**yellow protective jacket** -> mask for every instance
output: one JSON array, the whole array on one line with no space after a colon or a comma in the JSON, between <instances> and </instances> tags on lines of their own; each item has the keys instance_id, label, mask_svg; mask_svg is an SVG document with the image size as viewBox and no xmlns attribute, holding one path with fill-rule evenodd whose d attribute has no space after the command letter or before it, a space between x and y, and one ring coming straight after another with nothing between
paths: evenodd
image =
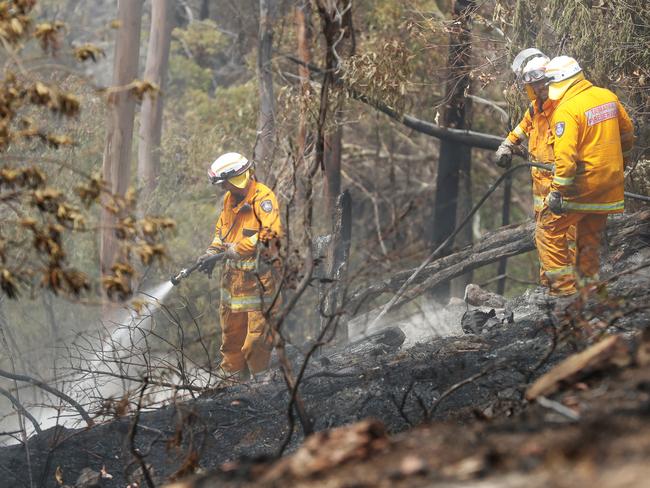
<instances>
[{"instance_id":1,"label":"yellow protective jacket","mask_svg":"<svg viewBox=\"0 0 650 488\"><path fill-rule=\"evenodd\" d=\"M562 192L565 210L571 212L599 213L606 214L624 212L624 172L623 153L634 145L634 135L632 122L615 94L607 89L596 87L586 80L581 80L569 88L561 99L553 115L555 166L555 173L550 190Z\"/></svg>"},{"instance_id":2,"label":"yellow protective jacket","mask_svg":"<svg viewBox=\"0 0 650 488\"><path fill-rule=\"evenodd\" d=\"M554 100L546 99L540 108L539 100L533 100L519 124L508 135L508 140L514 144L519 144L528 138L528 151L531 161L552 164L554 160L553 145L553 135L551 129L551 118L557 104ZM537 168L531 168L534 209L537 213L542 210L545 196L549 193L553 176L552 172Z\"/></svg>"},{"instance_id":3,"label":"yellow protective jacket","mask_svg":"<svg viewBox=\"0 0 650 488\"><path fill-rule=\"evenodd\" d=\"M237 312L258 311L268 308L275 293L276 287L273 268L260 261L258 250L281 237L282 229L278 204L274 194L267 186L253 179L246 196L241 202L237 203L233 195L229 192L224 196L223 209L216 224L214 238L209 249L221 251L231 242L241 259L236 261L228 260L224 263L224 268L221 279L221 305Z\"/></svg>"}]
</instances>

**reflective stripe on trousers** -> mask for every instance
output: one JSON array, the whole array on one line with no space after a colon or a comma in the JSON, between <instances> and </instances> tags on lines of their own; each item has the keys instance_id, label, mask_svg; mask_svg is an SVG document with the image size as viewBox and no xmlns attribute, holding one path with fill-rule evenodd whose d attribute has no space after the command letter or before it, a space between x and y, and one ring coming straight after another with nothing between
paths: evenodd
<instances>
[{"instance_id":1,"label":"reflective stripe on trousers","mask_svg":"<svg viewBox=\"0 0 650 488\"><path fill-rule=\"evenodd\" d=\"M230 292L225 288L221 288L220 293L220 300L222 305L227 307L234 311L244 311L257 310L261 311L265 307L269 307L274 296L273 290L270 290L263 294L257 293L253 295L244 295L232 296Z\"/></svg>"}]
</instances>

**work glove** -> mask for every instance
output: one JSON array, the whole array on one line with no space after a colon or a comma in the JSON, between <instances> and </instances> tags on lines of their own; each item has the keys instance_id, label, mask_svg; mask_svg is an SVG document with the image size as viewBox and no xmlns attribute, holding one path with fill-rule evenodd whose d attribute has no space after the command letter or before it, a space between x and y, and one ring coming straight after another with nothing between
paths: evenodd
<instances>
[{"instance_id":1,"label":"work glove","mask_svg":"<svg viewBox=\"0 0 650 488\"><path fill-rule=\"evenodd\" d=\"M216 260L208 260L218 252L209 249L202 255L197 259L198 269L201 272L206 273L210 278L214 268L216 264Z\"/></svg>"},{"instance_id":2,"label":"work glove","mask_svg":"<svg viewBox=\"0 0 650 488\"><path fill-rule=\"evenodd\" d=\"M558 191L552 191L546 196L545 202L549 209L555 214L559 214L563 213L563 199L562 194Z\"/></svg>"},{"instance_id":3,"label":"work glove","mask_svg":"<svg viewBox=\"0 0 650 488\"><path fill-rule=\"evenodd\" d=\"M513 154L513 149L515 145L509 140L505 139L501 144L495 153L497 166L504 168L508 167L511 162Z\"/></svg>"},{"instance_id":4,"label":"work glove","mask_svg":"<svg viewBox=\"0 0 650 488\"><path fill-rule=\"evenodd\" d=\"M226 244L226 249L224 253L224 259L228 259L230 260L237 261L241 259L241 255L235 250L235 244L233 243L228 243L230 244Z\"/></svg>"}]
</instances>

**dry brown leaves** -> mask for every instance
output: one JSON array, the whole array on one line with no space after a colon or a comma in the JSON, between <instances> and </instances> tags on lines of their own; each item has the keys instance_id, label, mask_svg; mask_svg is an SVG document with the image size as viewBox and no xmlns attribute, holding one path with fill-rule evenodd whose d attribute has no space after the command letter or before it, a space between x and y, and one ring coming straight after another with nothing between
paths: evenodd
<instances>
[{"instance_id":1,"label":"dry brown leaves","mask_svg":"<svg viewBox=\"0 0 650 488\"><path fill-rule=\"evenodd\" d=\"M319 432L307 438L295 454L280 461L263 476L261 482L272 482L284 478L304 478L317 476L348 462L366 459L370 456L387 448L389 443L383 424L379 421L370 419L362 421L352 425L326 431Z\"/></svg>"},{"instance_id":2,"label":"dry brown leaves","mask_svg":"<svg viewBox=\"0 0 650 488\"><path fill-rule=\"evenodd\" d=\"M99 58L104 57L105 55L104 51L100 48L92 44L85 44L74 49L74 54L75 58L82 62L84 62L90 59L94 62L97 62Z\"/></svg>"}]
</instances>

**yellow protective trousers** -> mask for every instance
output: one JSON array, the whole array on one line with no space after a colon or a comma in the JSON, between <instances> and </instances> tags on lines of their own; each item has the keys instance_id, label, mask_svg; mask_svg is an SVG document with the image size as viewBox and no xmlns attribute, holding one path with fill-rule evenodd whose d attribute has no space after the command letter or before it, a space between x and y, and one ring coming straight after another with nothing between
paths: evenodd
<instances>
[{"instance_id":1,"label":"yellow protective trousers","mask_svg":"<svg viewBox=\"0 0 650 488\"><path fill-rule=\"evenodd\" d=\"M540 211L535 211L535 220L536 224L535 229L535 242L538 252L540 264L539 268L540 284L545 287L549 288L550 284L547 275L548 260L542 260L541 253L539 250L539 245L538 236L541 223L540 217L543 213ZM566 236L570 262L575 266L576 252L576 229L575 225L571 225L568 229Z\"/></svg>"},{"instance_id":2,"label":"yellow protective trousers","mask_svg":"<svg viewBox=\"0 0 650 488\"><path fill-rule=\"evenodd\" d=\"M597 280L600 267L600 246L607 219L607 214L573 213L554 214L546 206L539 214L536 229L536 242L542 268L551 293L555 295L569 295L575 293L578 279L586 281ZM569 231L573 225L575 229L575 256L570 250L570 240Z\"/></svg>"},{"instance_id":3,"label":"yellow protective trousers","mask_svg":"<svg viewBox=\"0 0 650 488\"><path fill-rule=\"evenodd\" d=\"M272 336L270 328L261 311L236 312L223 305L220 308L220 320L222 332L222 344L220 349L223 357L221 367L226 371L234 373L244 370L247 365L250 373L258 373L268 368L272 347Z\"/></svg>"}]
</instances>

